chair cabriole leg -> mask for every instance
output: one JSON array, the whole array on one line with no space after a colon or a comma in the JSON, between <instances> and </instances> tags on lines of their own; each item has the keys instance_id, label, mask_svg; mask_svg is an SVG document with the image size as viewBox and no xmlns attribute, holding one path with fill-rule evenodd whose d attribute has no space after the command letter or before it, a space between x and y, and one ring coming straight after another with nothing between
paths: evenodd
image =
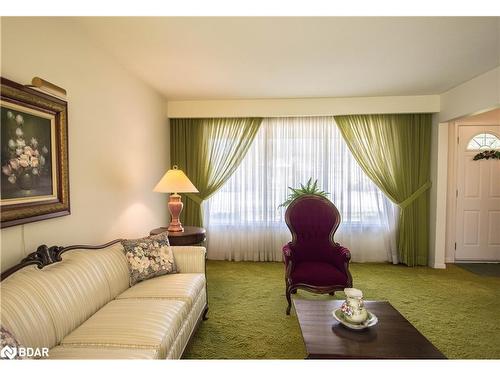
<instances>
[{"instance_id":1,"label":"chair cabriole leg","mask_svg":"<svg viewBox=\"0 0 500 375\"><path fill-rule=\"evenodd\" d=\"M286 296L288 303L288 305L286 311L286 315L290 315L291 305L291 291L289 287L287 287L286 290Z\"/></svg>"}]
</instances>

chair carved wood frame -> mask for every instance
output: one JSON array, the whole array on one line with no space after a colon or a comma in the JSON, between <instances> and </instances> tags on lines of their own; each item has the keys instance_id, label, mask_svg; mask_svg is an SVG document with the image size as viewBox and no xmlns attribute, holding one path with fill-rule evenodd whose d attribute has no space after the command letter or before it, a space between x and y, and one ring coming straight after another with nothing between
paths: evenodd
<instances>
[{"instance_id":1,"label":"chair carved wood frame","mask_svg":"<svg viewBox=\"0 0 500 375\"><path fill-rule=\"evenodd\" d=\"M286 298L288 303L286 314L290 315L291 305L291 294L295 294L299 288L313 293L333 295L335 291L342 290L347 287L352 287L352 277L349 270L349 264L351 257L350 251L334 241L334 235L341 221L340 213L335 206L329 199L314 195L304 195L293 201L288 207L285 213L285 221L292 235L292 241L283 247L283 258L285 265ZM312 272L307 272L306 264Z\"/></svg>"}]
</instances>

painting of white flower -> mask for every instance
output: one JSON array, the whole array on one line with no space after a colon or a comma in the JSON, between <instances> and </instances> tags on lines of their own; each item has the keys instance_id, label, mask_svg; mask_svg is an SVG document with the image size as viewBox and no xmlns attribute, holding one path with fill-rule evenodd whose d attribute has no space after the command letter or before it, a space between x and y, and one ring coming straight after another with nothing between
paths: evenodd
<instances>
[{"instance_id":1,"label":"painting of white flower","mask_svg":"<svg viewBox=\"0 0 500 375\"><path fill-rule=\"evenodd\" d=\"M44 117L40 117L30 113L26 113L6 106L2 102L1 111L1 189L2 201L50 195L53 193L52 155L52 129L50 120Z\"/></svg>"}]
</instances>

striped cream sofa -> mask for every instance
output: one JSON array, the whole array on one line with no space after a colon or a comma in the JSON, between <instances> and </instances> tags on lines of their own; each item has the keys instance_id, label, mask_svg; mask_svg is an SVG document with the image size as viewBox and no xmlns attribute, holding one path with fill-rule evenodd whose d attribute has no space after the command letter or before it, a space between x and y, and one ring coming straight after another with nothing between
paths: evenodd
<instances>
[{"instance_id":1,"label":"striped cream sofa","mask_svg":"<svg viewBox=\"0 0 500 375\"><path fill-rule=\"evenodd\" d=\"M120 240L100 246L40 247L16 266L2 273L0 309L1 325L12 333L21 347L49 348L49 359L175 359L180 358L189 340L208 311L205 271L205 248L192 246L176 246L172 248L178 273L156 277L129 287L129 271Z\"/></svg>"}]
</instances>

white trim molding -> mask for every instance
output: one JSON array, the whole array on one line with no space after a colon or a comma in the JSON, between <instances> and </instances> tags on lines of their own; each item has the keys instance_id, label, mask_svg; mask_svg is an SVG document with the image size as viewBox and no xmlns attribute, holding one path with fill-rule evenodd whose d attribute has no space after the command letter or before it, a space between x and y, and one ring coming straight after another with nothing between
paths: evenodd
<instances>
[{"instance_id":1,"label":"white trim molding","mask_svg":"<svg viewBox=\"0 0 500 375\"><path fill-rule=\"evenodd\" d=\"M446 269L446 264L444 263L436 263L434 264L430 267L437 269Z\"/></svg>"},{"instance_id":2,"label":"white trim molding","mask_svg":"<svg viewBox=\"0 0 500 375\"><path fill-rule=\"evenodd\" d=\"M168 101L168 118L197 118L220 117L281 117L304 116L324 116L353 114L408 113L436 113L440 111L440 95L422 95L418 96L357 97L345 98L306 98L272 99L230 100L206 100Z\"/></svg>"}]
</instances>

